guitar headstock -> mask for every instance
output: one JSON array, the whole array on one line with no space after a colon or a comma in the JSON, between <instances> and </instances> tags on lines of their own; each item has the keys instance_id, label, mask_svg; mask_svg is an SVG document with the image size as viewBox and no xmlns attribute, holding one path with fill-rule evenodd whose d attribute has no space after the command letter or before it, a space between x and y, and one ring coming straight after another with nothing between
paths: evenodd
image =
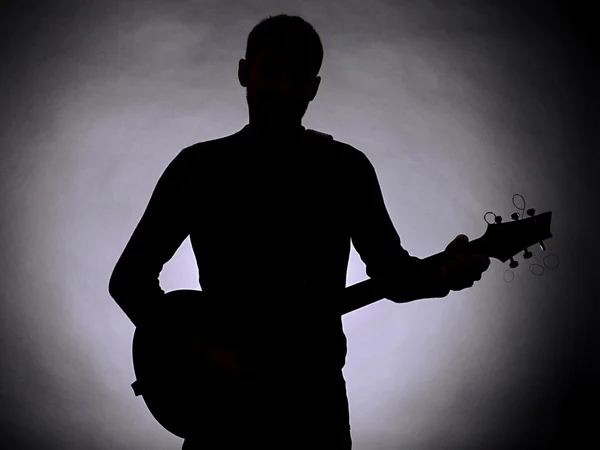
<instances>
[{"instance_id":1,"label":"guitar headstock","mask_svg":"<svg viewBox=\"0 0 600 450\"><path fill-rule=\"evenodd\" d=\"M489 224L485 233L481 238L481 245L485 246L487 255L497 259L504 263L529 247L553 236L550 231L552 212L548 211L538 216L533 216L526 219L519 219L512 222L505 223L501 223L501 220L493 224Z\"/></svg>"},{"instance_id":2,"label":"guitar headstock","mask_svg":"<svg viewBox=\"0 0 600 450\"><path fill-rule=\"evenodd\" d=\"M530 259L534 254L529 251L528 247L535 244L539 244L541 248L545 250L544 240L554 237L550 230L551 224L552 212L546 212L535 217L535 209L529 208L526 212L529 218L523 220L521 215L515 212L511 216L514 222L502 223L502 217L491 212L485 214L495 214L494 223L487 222L488 226L485 234L478 239L477 246L481 252L502 262L511 261L510 266L512 268L519 266L513 257L522 250L524 259ZM522 212L525 212L525 199L519 194L514 194L513 199L513 205ZM523 200L523 207L519 208L515 202L517 196Z\"/></svg>"}]
</instances>

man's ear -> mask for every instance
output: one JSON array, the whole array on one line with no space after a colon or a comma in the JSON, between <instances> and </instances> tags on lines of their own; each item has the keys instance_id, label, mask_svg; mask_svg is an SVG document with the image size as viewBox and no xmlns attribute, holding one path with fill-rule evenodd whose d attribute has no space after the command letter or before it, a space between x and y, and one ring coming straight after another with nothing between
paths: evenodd
<instances>
[{"instance_id":1,"label":"man's ear","mask_svg":"<svg viewBox=\"0 0 600 450\"><path fill-rule=\"evenodd\" d=\"M308 101L313 101L316 96L317 93L320 85L321 79L320 75L319 77L318 75L314 80L310 97L310 100Z\"/></svg>"},{"instance_id":2,"label":"man's ear","mask_svg":"<svg viewBox=\"0 0 600 450\"><path fill-rule=\"evenodd\" d=\"M243 58L239 60L238 67L238 79L242 87L247 87L249 74L249 66L248 62L244 59Z\"/></svg>"}]
</instances>

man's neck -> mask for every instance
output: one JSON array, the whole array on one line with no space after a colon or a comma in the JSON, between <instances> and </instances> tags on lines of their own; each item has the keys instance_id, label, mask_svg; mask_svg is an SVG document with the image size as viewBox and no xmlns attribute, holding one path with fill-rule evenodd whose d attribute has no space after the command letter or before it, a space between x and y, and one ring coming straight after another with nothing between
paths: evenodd
<instances>
[{"instance_id":1,"label":"man's neck","mask_svg":"<svg viewBox=\"0 0 600 450\"><path fill-rule=\"evenodd\" d=\"M284 125L280 124L267 124L250 121L250 122L247 126L249 134L253 139L264 141L277 141L290 139L306 130L301 123L295 124L288 124Z\"/></svg>"}]
</instances>

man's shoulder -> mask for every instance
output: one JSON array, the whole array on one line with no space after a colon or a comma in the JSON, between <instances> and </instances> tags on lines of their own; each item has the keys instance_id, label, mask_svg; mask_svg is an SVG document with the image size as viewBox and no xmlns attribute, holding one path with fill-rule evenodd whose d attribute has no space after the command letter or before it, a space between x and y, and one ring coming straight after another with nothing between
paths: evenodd
<instances>
[{"instance_id":1,"label":"man's shoulder","mask_svg":"<svg viewBox=\"0 0 600 450\"><path fill-rule=\"evenodd\" d=\"M354 146L346 142L338 140L334 135L319 130L307 129L307 134L312 138L319 142L333 153L336 157L346 159L352 161L358 161L367 156L360 150Z\"/></svg>"},{"instance_id":2,"label":"man's shoulder","mask_svg":"<svg viewBox=\"0 0 600 450\"><path fill-rule=\"evenodd\" d=\"M180 153L185 155L190 158L201 156L210 156L223 149L233 147L236 134L231 135L225 136L204 141L197 142L186 147L181 150Z\"/></svg>"}]
</instances>

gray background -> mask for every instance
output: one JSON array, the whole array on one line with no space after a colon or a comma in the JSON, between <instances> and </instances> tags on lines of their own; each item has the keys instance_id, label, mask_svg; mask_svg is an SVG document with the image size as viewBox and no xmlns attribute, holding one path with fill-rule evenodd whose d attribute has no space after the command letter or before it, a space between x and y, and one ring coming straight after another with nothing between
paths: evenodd
<instances>
[{"instance_id":1,"label":"gray background","mask_svg":"<svg viewBox=\"0 0 600 450\"><path fill-rule=\"evenodd\" d=\"M399 306L385 300L343 318L349 341L347 376L355 450L514 448L562 448L569 439L574 449L598 435L598 360L592 308L599 265L593 215L597 203L599 159L595 147L597 86L596 47L592 46L591 10L582 3L442 1L152 1L3 2L2 7L0 101L1 276L1 447L15 449L179 449L182 441L161 428L129 387L134 378L131 357L132 325L107 293L109 275L146 206L160 173L183 147L234 133L248 122L245 91L237 81L237 61L243 57L247 35L262 18L280 13L297 14L311 22L321 36L325 50L320 91L305 117L304 126L327 132L365 152L376 168L389 212L407 251L422 258L441 251L459 232L474 240L486 231L484 215L488 210L509 219L517 192L539 213L553 211L551 251L532 246L535 262L553 251L560 257L560 267L535 277L519 254L512 284L504 281L506 266L496 260L473 289ZM194 258L187 239L161 274L162 289L200 289ZM365 280L364 264L352 249L347 285Z\"/></svg>"}]
</instances>

